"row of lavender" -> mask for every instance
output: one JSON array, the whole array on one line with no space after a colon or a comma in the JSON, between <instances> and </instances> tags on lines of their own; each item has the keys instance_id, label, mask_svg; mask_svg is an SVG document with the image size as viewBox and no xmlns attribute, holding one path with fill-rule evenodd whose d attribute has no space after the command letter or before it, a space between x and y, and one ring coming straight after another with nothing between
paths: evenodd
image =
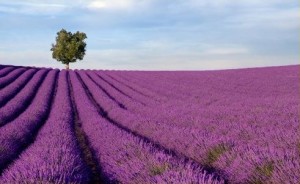
<instances>
[{"instance_id":1,"label":"row of lavender","mask_svg":"<svg viewBox=\"0 0 300 184\"><path fill-rule=\"evenodd\" d=\"M1 118L2 123L0 128L1 134L0 139L1 183L32 183L37 182L70 183L84 183L91 182L91 172L84 160L83 152L78 145L79 138L75 136L74 123L79 120L89 142L99 169L98 174L104 175L108 182L137 183L177 182L190 183L223 183L222 179L216 179L214 175L205 173L198 164L167 153L164 149L158 148L151 143L119 127L104 114L102 107L98 106L87 87L92 81L84 83L81 77L70 71L71 81L67 81L67 74L64 70L58 74L58 70L34 69L30 73L24 71L22 75L14 74L17 79L0 90L10 89L14 94L7 98L0 109L4 114ZM0 78L5 80L15 69L8 73L3 66L0 71L7 74ZM106 91L106 95L117 104L115 99ZM119 103L116 108L127 109ZM78 120L74 119L74 114L78 111ZM20 80L24 81L24 85L18 86ZM102 86L93 85L94 90ZM72 106L73 102L76 106L74 110Z\"/></svg>"},{"instance_id":2,"label":"row of lavender","mask_svg":"<svg viewBox=\"0 0 300 184\"><path fill-rule=\"evenodd\" d=\"M108 116L132 131L149 138L154 142L158 143L166 148L174 150L196 161L201 164L220 171L229 181L238 183L243 182L260 182L267 181L273 183L295 183L300 180L298 127L299 123L299 66L291 66L260 69L253 69L212 72L154 72L150 73L144 72L80 72L87 73L91 77L96 74L100 75L97 81L94 77L93 81L99 84L116 99L129 109L113 107L114 101L110 98L98 101L108 114ZM146 92L143 99L139 98L135 101L125 96L134 97L137 91L128 92L129 86L139 86L140 91ZM139 101L151 101L146 94L156 94L152 99L155 103L147 103L143 106L137 105ZM118 86L118 91L108 86ZM126 95L119 93L126 90ZM103 85L104 81L110 85ZM99 92L104 91L99 88ZM101 96L106 96L103 92ZM182 92L186 91L187 95Z\"/></svg>"},{"instance_id":3,"label":"row of lavender","mask_svg":"<svg viewBox=\"0 0 300 184\"><path fill-rule=\"evenodd\" d=\"M5 170L0 179L1 183L34 183L38 182L69 183L89 183L89 170L84 162L81 158L81 154L72 126L74 121L72 108L70 94L67 82L67 73L63 71L59 73L57 88L54 101L49 116L44 125L40 130L34 142L24 151L22 153L16 161Z\"/></svg>"},{"instance_id":4,"label":"row of lavender","mask_svg":"<svg viewBox=\"0 0 300 184\"><path fill-rule=\"evenodd\" d=\"M2 126L0 129L0 170L2 170L15 159L22 150L29 144L34 140L34 136L43 122L46 118L49 110L50 110L49 102L51 101L55 77L58 71L54 70L50 71L41 69L43 70L38 71L34 78L28 82L28 83L15 97L6 103L1 109L1 118ZM12 117L13 120L8 122L6 117L8 117L3 115L8 115ZM45 77L44 82L42 77Z\"/></svg>"},{"instance_id":5,"label":"row of lavender","mask_svg":"<svg viewBox=\"0 0 300 184\"><path fill-rule=\"evenodd\" d=\"M78 113L83 125L83 129L90 141L92 147L96 154L97 162L101 164L104 174L109 176L110 179L115 179L124 183L160 183L164 182L193 183L222 183L222 181L213 180L213 176L205 174L198 165L183 160L166 153L162 150L158 149L150 143L135 135L115 125L114 121L105 116L107 112L103 111L103 107L100 106L99 102L109 102L110 98L106 98L103 94L99 93L99 88L90 80L84 80L88 77L83 73L79 72L79 77L74 72L70 72L74 92L75 102L78 109ZM117 103L111 103L110 110L115 111L120 108Z\"/></svg>"},{"instance_id":6,"label":"row of lavender","mask_svg":"<svg viewBox=\"0 0 300 184\"><path fill-rule=\"evenodd\" d=\"M87 109L80 110L82 100L78 100L76 104L83 128L96 155L97 162L103 167L103 172L110 178L125 182L132 181L141 182L141 178L149 182L165 180L170 181L169 173L173 172L171 177L182 174L182 170L177 170L174 175L174 167L185 168L190 164L197 167L189 170L191 181L211 180L211 176L200 174L199 165L220 174L231 183L251 182L292 183L299 181L299 143L297 135L299 120L299 66L211 72L136 72L88 71L78 71L76 75L71 72L71 79L74 89L74 98L76 102L76 95L81 95L79 99L87 99L85 106L90 106L88 113L95 111L94 116L85 117ZM21 79L26 82L36 71L27 72L26 78L11 67L3 67L0 71L2 81L11 80L12 76L19 77L13 83L3 82L4 86L0 91L11 89L15 95L9 95L2 108L6 112L5 107L23 100L27 98L15 98L23 91L21 87L10 87ZM111 138L117 135L122 140L129 140L129 146L124 147L118 143L111 144L116 140ZM125 156L116 154L120 150L128 150L129 160L120 163L119 159ZM166 156L162 157L172 157L166 162L154 156L157 152ZM3 116L2 120L4 128L10 125L8 116ZM146 164L144 159L139 157L140 153L151 156L143 157L152 161ZM90 129L101 123L97 132ZM132 168L131 163L138 167L125 172L126 168ZM60 177L61 182L70 176L66 173L65 177ZM189 159L188 164L182 163L181 159ZM55 180L41 174L43 179ZM164 152L172 149L172 155ZM24 110L27 105L18 105ZM27 99L32 100L32 95L28 95ZM139 145L135 142L141 143L146 146ZM8 170L11 176L16 176ZM112 158L111 153L117 156ZM100 118L104 121L96 120Z\"/></svg>"}]
</instances>

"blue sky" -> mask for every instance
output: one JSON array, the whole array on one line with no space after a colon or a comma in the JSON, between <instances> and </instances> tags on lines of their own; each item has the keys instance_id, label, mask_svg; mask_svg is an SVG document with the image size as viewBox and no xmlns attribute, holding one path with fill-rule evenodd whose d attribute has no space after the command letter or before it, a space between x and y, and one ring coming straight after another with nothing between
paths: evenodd
<instances>
[{"instance_id":1,"label":"blue sky","mask_svg":"<svg viewBox=\"0 0 300 184\"><path fill-rule=\"evenodd\" d=\"M55 40L56 33L62 28L72 31L81 31L87 34L87 51L84 60L71 64L71 68L96 69L156 70L203 70L271 66L299 64L299 50L300 13L299 1L295 0L184 0L44 0L14 0L8 1L0 0L0 63L4 64L64 68L62 64L52 59L50 49L51 45Z\"/></svg>"}]
</instances>

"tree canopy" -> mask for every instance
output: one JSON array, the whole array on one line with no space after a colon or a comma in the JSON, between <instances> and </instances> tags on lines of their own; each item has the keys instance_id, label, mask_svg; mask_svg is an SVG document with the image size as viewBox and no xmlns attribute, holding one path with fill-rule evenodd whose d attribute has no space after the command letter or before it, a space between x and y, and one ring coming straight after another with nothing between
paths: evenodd
<instances>
[{"instance_id":1,"label":"tree canopy","mask_svg":"<svg viewBox=\"0 0 300 184\"><path fill-rule=\"evenodd\" d=\"M51 52L52 50L52 57L58 61L61 62L66 65L66 69L69 69L69 63L72 63L77 61L78 60L82 60L85 54L86 49L86 44L84 40L87 38L86 34L82 32L77 31L76 33L67 32L65 29L60 30L62 31L57 32L56 40L56 44L52 44Z\"/></svg>"}]
</instances>

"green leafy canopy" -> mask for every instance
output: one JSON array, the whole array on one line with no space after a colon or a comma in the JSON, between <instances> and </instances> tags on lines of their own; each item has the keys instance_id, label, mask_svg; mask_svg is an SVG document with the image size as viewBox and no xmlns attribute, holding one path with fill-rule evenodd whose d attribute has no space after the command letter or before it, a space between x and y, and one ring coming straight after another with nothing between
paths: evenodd
<instances>
[{"instance_id":1,"label":"green leafy canopy","mask_svg":"<svg viewBox=\"0 0 300 184\"><path fill-rule=\"evenodd\" d=\"M86 43L83 41L87 38L86 34L78 31L77 32L73 34L70 32L68 32L64 29L60 30L62 31L57 32L56 43L52 45L51 52L52 50L52 57L58 61L63 63L64 64L68 65L70 63L75 62L78 60L82 60L85 54L86 49L85 51Z\"/></svg>"}]
</instances>

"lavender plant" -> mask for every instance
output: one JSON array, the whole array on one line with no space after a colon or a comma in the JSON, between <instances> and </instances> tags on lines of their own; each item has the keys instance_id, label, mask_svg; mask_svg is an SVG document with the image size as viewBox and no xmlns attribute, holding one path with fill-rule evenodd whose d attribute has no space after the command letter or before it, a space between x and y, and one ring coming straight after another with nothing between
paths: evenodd
<instances>
[{"instance_id":1,"label":"lavender plant","mask_svg":"<svg viewBox=\"0 0 300 184\"><path fill-rule=\"evenodd\" d=\"M0 65L0 113L0 183L85 183L89 182L116 183L268 183L299 183L300 179L299 127L300 81L299 65L248 69L211 71L169 72L79 70L75 71L63 71L25 67L19 67Z\"/></svg>"}]
</instances>

